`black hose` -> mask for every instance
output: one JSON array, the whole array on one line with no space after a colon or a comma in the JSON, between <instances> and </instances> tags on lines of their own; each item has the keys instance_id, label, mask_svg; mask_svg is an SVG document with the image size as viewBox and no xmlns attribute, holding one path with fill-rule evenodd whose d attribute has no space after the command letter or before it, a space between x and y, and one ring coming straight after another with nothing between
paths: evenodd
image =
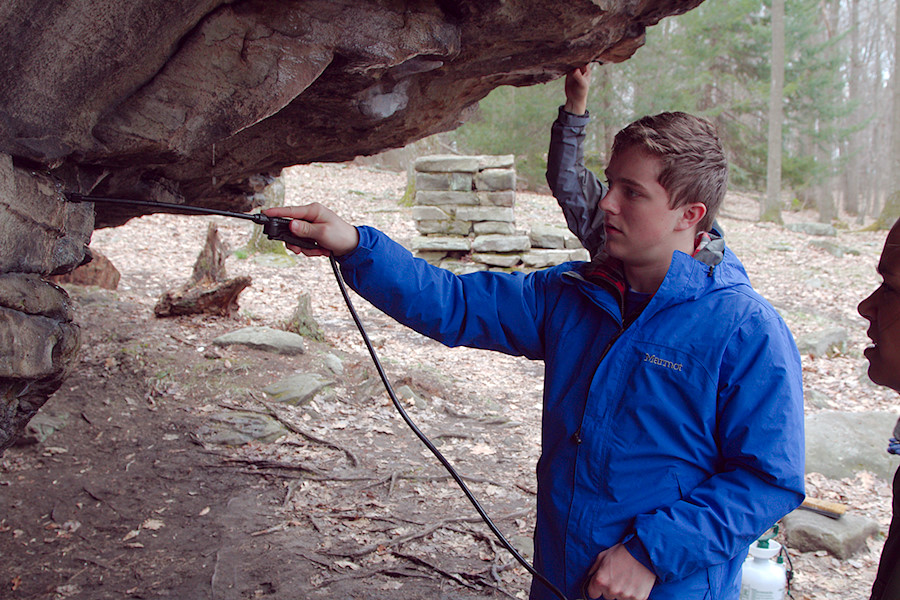
<instances>
[{"instance_id":1,"label":"black hose","mask_svg":"<svg viewBox=\"0 0 900 600\"><path fill-rule=\"evenodd\" d=\"M400 415L409 427L451 475L486 524L501 544L531 575L537 579L549 589L561 600L567 600L566 596L552 583L532 566L508 541L492 521L463 480L451 464L434 445L430 440L416 425L409 416L397 397L390 383L373 346L352 303L336 261L333 256L329 256L330 263L344 300L368 350L377 371L392 402Z\"/></svg>"}]
</instances>

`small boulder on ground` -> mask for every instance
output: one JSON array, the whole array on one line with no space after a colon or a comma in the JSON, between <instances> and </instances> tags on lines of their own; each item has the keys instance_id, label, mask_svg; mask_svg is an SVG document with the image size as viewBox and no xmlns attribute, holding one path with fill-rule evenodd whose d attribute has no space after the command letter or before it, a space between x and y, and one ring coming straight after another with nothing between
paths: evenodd
<instances>
[{"instance_id":1,"label":"small boulder on ground","mask_svg":"<svg viewBox=\"0 0 900 600\"><path fill-rule=\"evenodd\" d=\"M844 514L840 519L834 519L799 508L782 519L787 545L802 552L811 552L823 550L842 560L848 559L858 552L866 548L866 539L879 533L878 523L869 518L853 514Z\"/></svg>"},{"instance_id":2,"label":"small boulder on ground","mask_svg":"<svg viewBox=\"0 0 900 600\"><path fill-rule=\"evenodd\" d=\"M846 329L839 327L836 327L818 331L802 337L796 340L800 354L815 357L829 357L845 353L848 341L848 334Z\"/></svg>"},{"instance_id":3,"label":"small boulder on ground","mask_svg":"<svg viewBox=\"0 0 900 600\"><path fill-rule=\"evenodd\" d=\"M806 453L806 472L818 472L831 479L853 478L859 471L868 471L887 481L891 480L898 466L898 458L886 452L887 444L898 416L890 412L858 412L824 411L806 416L805 423Z\"/></svg>"},{"instance_id":4,"label":"small boulder on ground","mask_svg":"<svg viewBox=\"0 0 900 600\"><path fill-rule=\"evenodd\" d=\"M222 411L208 415L205 423L198 429L197 434L201 441L207 443L238 446L254 441L269 443L273 442L287 434L288 430L276 419L269 416L253 412L237 411Z\"/></svg>"},{"instance_id":5,"label":"small boulder on ground","mask_svg":"<svg viewBox=\"0 0 900 600\"><path fill-rule=\"evenodd\" d=\"M292 356L306 353L303 337L295 333L263 326L256 326L243 328L223 335L216 338L212 341L213 345L225 347L239 345L259 350Z\"/></svg>"},{"instance_id":6,"label":"small boulder on ground","mask_svg":"<svg viewBox=\"0 0 900 600\"><path fill-rule=\"evenodd\" d=\"M280 380L263 389L264 393L281 403L296 405L302 405L307 403L315 397L315 395L334 382L316 373L299 373Z\"/></svg>"},{"instance_id":7,"label":"small boulder on ground","mask_svg":"<svg viewBox=\"0 0 900 600\"><path fill-rule=\"evenodd\" d=\"M96 249L86 248L85 253L88 260L69 273L46 277L51 281L58 284L72 284L86 286L94 286L111 290L117 289L121 276L118 270L111 261Z\"/></svg>"}]
</instances>

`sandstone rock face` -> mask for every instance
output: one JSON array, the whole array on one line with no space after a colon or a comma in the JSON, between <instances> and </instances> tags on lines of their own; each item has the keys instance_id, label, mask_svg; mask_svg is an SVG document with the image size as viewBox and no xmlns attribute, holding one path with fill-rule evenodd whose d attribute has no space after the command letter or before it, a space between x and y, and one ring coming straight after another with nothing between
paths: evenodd
<instances>
[{"instance_id":1,"label":"sandstone rock face","mask_svg":"<svg viewBox=\"0 0 900 600\"><path fill-rule=\"evenodd\" d=\"M93 215L88 205L73 205L60 201L52 178L41 173L15 168L9 156L0 154L0 453L12 444L15 438L50 395L58 388L75 359L79 341L78 330L74 324L68 296L62 288L43 280L41 276L70 271L83 261L93 227Z\"/></svg>"},{"instance_id":2,"label":"sandstone rock face","mask_svg":"<svg viewBox=\"0 0 900 600\"><path fill-rule=\"evenodd\" d=\"M37 275L14 273L0 274L0 452L11 445L15 438L50 395L57 390L74 360L79 344L78 328L73 324L67 295L61 288L44 281Z\"/></svg>"},{"instance_id":3,"label":"sandstone rock face","mask_svg":"<svg viewBox=\"0 0 900 600\"><path fill-rule=\"evenodd\" d=\"M316 161L342 161L392 148L460 125L488 92L501 85L524 86L548 81L589 60L616 62L627 59L643 42L644 30L666 16L685 12L703 0L580 0L572 3L553 0L241 0L143 0L5 0L0 5L0 274L6 283L0 286L0 452L61 381L74 358L78 336L67 310L65 294L39 278L69 272L83 262L93 227L114 226L150 209L97 205L64 203L64 191L177 203L240 211L251 209L254 196L285 166ZM24 288L43 300L39 309L20 299Z\"/></svg>"},{"instance_id":4,"label":"sandstone rock face","mask_svg":"<svg viewBox=\"0 0 900 600\"><path fill-rule=\"evenodd\" d=\"M339 161L388 149L457 126L489 91L501 85L523 86L548 81L591 59L616 62L628 58L643 42L645 27L698 5L701 0L600 0L562 3L551 0L409 0L361 0L355 3L332 0L149 0L135 4L110 0L9 0L0 5L0 61L4 84L0 88L0 152L47 167L71 189L100 194L174 201L221 208L248 209L247 193L258 189L264 178L285 166L314 161ZM116 223L135 210L98 210L98 226Z\"/></svg>"}]
</instances>

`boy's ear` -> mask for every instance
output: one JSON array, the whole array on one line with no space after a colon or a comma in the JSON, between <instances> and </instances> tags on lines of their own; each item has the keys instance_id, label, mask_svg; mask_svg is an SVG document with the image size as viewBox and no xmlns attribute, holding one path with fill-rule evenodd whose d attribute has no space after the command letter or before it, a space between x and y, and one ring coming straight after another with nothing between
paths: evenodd
<instances>
[{"instance_id":1,"label":"boy's ear","mask_svg":"<svg viewBox=\"0 0 900 600\"><path fill-rule=\"evenodd\" d=\"M707 213L707 209L706 205L700 202L694 202L682 206L682 216L678 225L678 229L685 230L695 228Z\"/></svg>"}]
</instances>

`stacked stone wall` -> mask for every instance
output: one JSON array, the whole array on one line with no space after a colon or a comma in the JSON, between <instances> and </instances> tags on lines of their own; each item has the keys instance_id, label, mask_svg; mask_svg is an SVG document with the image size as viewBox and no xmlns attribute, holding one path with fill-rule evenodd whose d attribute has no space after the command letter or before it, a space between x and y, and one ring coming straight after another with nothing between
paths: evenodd
<instances>
[{"instance_id":1,"label":"stacked stone wall","mask_svg":"<svg viewBox=\"0 0 900 600\"><path fill-rule=\"evenodd\" d=\"M563 227L550 225L538 227L530 232L517 229L515 220L516 176L513 155L485 156L436 155L421 157L415 161L415 204L412 213L419 236L413 242L413 250L417 256L434 264L458 273L486 270L524 270L544 267L572 260L587 260L587 254L578 241Z\"/></svg>"}]
</instances>

